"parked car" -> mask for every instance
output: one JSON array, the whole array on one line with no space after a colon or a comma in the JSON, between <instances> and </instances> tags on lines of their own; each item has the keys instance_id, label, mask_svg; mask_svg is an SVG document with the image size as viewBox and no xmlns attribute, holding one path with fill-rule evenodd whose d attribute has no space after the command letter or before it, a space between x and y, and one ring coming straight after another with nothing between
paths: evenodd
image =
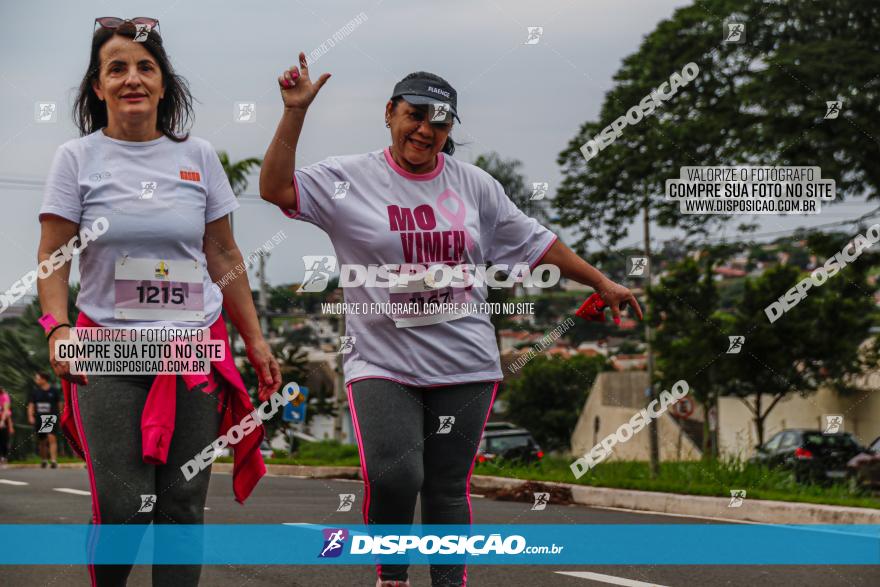
<instances>
[{"instance_id":1,"label":"parked car","mask_svg":"<svg viewBox=\"0 0 880 587\"><path fill-rule=\"evenodd\" d=\"M529 432L521 428L496 426L491 428L487 426L479 445L477 456L477 461L482 463L497 458L501 458L526 462L534 462L542 459L545 454Z\"/></svg>"},{"instance_id":2,"label":"parked car","mask_svg":"<svg viewBox=\"0 0 880 587\"><path fill-rule=\"evenodd\" d=\"M880 436L861 452L848 461L847 465L848 477L850 481L850 485L853 490L864 488L875 491L880 490Z\"/></svg>"},{"instance_id":3,"label":"parked car","mask_svg":"<svg viewBox=\"0 0 880 587\"><path fill-rule=\"evenodd\" d=\"M504 430L517 429L517 426L513 424L508 422L498 421L492 422L487 422L484 430L487 431Z\"/></svg>"},{"instance_id":4,"label":"parked car","mask_svg":"<svg viewBox=\"0 0 880 587\"><path fill-rule=\"evenodd\" d=\"M791 470L796 481L800 483L811 482L825 482L845 479L847 475L847 462L861 452L862 448L849 433L825 434L820 430L808 429L787 429L778 433L762 445L755 446L757 453L749 462L764 464L770 467L779 467Z\"/></svg>"}]
</instances>

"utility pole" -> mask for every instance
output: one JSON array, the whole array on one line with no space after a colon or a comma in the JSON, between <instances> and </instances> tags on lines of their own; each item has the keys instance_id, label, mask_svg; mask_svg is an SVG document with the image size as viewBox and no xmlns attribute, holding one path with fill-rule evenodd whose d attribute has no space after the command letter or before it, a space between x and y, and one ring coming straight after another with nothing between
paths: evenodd
<instances>
[{"instance_id":1,"label":"utility pole","mask_svg":"<svg viewBox=\"0 0 880 587\"><path fill-rule=\"evenodd\" d=\"M342 338L345 334L345 324L344 313L339 313L337 320L337 330L339 334L339 346L337 350L336 365L336 379L334 387L335 392L335 404L334 431L333 436L338 442L342 442L343 410L346 400L343 365L344 361L344 354L340 351L342 347Z\"/></svg>"},{"instance_id":2,"label":"utility pole","mask_svg":"<svg viewBox=\"0 0 880 587\"><path fill-rule=\"evenodd\" d=\"M234 353L236 346L237 330L233 327L228 328L230 348ZM230 227L234 240L234 230L233 215L232 211L229 215ZM250 285L248 285L248 289L250 289ZM244 278L247 278L246 274ZM225 315L228 317L228 314Z\"/></svg>"},{"instance_id":3,"label":"utility pole","mask_svg":"<svg viewBox=\"0 0 880 587\"><path fill-rule=\"evenodd\" d=\"M264 251L259 257L259 297L258 301L259 309L259 315L261 330L264 336L268 336L268 315L267 284L265 275L266 267L266 259L270 254Z\"/></svg>"},{"instance_id":4,"label":"utility pole","mask_svg":"<svg viewBox=\"0 0 880 587\"><path fill-rule=\"evenodd\" d=\"M645 283L646 303L645 312L646 318L644 323L645 333L647 364L647 372L649 385L647 403L655 400L657 396L654 384L654 361L652 349L652 331L648 317L651 303L649 291L652 277L652 265L650 241L650 223L648 199L646 196L643 211L644 253L646 258ZM659 436L658 432L659 424L658 419L653 419L649 427L650 476L653 480L659 476Z\"/></svg>"}]
</instances>

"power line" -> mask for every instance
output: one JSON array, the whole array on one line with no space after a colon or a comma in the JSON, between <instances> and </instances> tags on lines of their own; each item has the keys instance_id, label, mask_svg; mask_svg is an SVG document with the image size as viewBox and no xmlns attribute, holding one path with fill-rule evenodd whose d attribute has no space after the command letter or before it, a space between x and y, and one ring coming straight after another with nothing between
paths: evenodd
<instances>
[{"instance_id":1,"label":"power line","mask_svg":"<svg viewBox=\"0 0 880 587\"><path fill-rule=\"evenodd\" d=\"M776 231L752 234L740 239L731 239L722 236L716 237L706 237L703 243L728 243L733 244L750 242L760 238L785 236L787 234L799 231L808 232L813 232L828 228L857 224L868 219L880 216L880 205L878 207L855 218L847 220L843 220L809 227L800 227ZM0 176L0 189L42 190L45 185L45 181L37 179L8 177ZM236 197L242 203L259 203L263 201L259 194L249 193L243 193ZM832 206L857 205L863 205L864 202L845 201L834 204ZM638 247L638 243L619 247L623 249ZM658 242L663 243L671 242L679 239L672 238Z\"/></svg>"},{"instance_id":2,"label":"power line","mask_svg":"<svg viewBox=\"0 0 880 587\"><path fill-rule=\"evenodd\" d=\"M823 229L860 223L863 221L880 215L880 205L878 207L853 219L834 222L808 227L799 227L780 231L776 231L751 235L749 240L753 240L756 238L778 236L783 236L788 233L800 231L805 232L815 232ZM727 242L735 243L740 242L748 242L748 240L741 240L729 241L724 237L708 237L706 241Z\"/></svg>"},{"instance_id":3,"label":"power line","mask_svg":"<svg viewBox=\"0 0 880 587\"><path fill-rule=\"evenodd\" d=\"M871 218L880 216L880 205L877 208L851 219L839 221L808 227L798 227L779 231L751 234L739 239L730 239L726 237L705 237L699 244L725 243L734 244L748 244L760 238L785 236L787 234L800 231L806 233L819 231L823 229L860 223ZM616 250L636 249L640 247L642 241L636 241L635 243L618 246ZM679 238L670 238L663 240L656 240L660 244L684 240ZM845 202L837 205L840 205L845 203L862 205L862 202Z\"/></svg>"}]
</instances>

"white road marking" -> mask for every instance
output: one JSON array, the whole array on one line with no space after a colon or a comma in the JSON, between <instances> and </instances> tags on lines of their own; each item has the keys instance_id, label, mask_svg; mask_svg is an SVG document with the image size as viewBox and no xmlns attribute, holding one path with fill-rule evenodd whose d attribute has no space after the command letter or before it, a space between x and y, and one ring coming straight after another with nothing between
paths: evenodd
<instances>
[{"instance_id":1,"label":"white road marking","mask_svg":"<svg viewBox=\"0 0 880 587\"><path fill-rule=\"evenodd\" d=\"M880 536L875 528L876 525L860 525L864 531L860 532L845 531L841 530L823 528L821 524L817 525L810 524L806 525L774 524L767 524L768 526L791 530L795 529L804 531L829 533L877 540ZM843 524L833 524L838 527L845 525Z\"/></svg>"},{"instance_id":2,"label":"white road marking","mask_svg":"<svg viewBox=\"0 0 880 587\"><path fill-rule=\"evenodd\" d=\"M91 495L89 491L67 488L54 488L53 490L58 492L79 495L87 496Z\"/></svg>"},{"instance_id":3,"label":"white road marking","mask_svg":"<svg viewBox=\"0 0 880 587\"><path fill-rule=\"evenodd\" d=\"M4 484L17 486L21 486L28 485L28 483L27 482L19 481L4 479L0 479L0 484Z\"/></svg>"},{"instance_id":4,"label":"white road marking","mask_svg":"<svg viewBox=\"0 0 880 587\"><path fill-rule=\"evenodd\" d=\"M766 523L718 517L686 514L663 512L648 510L638 510L626 508L610 506L598 506L583 504L573 504L579 506L597 509L602 509L625 512L629 513L647 515L663 516L676 517L711 520L727 523L754 524L755 525L767 525Z\"/></svg>"},{"instance_id":5,"label":"white road marking","mask_svg":"<svg viewBox=\"0 0 880 587\"><path fill-rule=\"evenodd\" d=\"M320 531L325 529L336 528L333 526L329 526L311 523L303 522L286 522L281 525L296 526L302 527L309 530ZM350 535L369 535L365 532L357 531L353 531Z\"/></svg>"},{"instance_id":6,"label":"white road marking","mask_svg":"<svg viewBox=\"0 0 880 587\"><path fill-rule=\"evenodd\" d=\"M591 572L569 572L557 571L554 573L558 574L587 579L600 582L628 587L665 587L656 583L650 583Z\"/></svg>"}]
</instances>

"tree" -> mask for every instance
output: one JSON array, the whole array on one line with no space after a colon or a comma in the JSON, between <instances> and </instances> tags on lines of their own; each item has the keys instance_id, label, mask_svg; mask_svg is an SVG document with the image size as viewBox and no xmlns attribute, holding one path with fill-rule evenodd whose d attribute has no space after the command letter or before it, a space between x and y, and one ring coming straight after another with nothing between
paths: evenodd
<instances>
[{"instance_id":1,"label":"tree","mask_svg":"<svg viewBox=\"0 0 880 587\"><path fill-rule=\"evenodd\" d=\"M577 227L580 237L576 245L583 250L592 239L610 247L626 235L630 223L647 207L652 224L680 228L690 235L707 234L725 217L679 214L678 205L664 200L665 179L678 177L680 166L756 164L821 166L823 177L836 179L838 196L865 194L876 199L880 182L880 168L876 165L880 119L875 115L880 85L880 37L876 34L880 3L853 0L831 0L824 2L765 2L758 0L705 0L677 10L670 19L662 21L645 39L637 52L625 58L603 103L598 120L584 124L557 158L565 176L553 202L563 226ZM637 124L626 126L616 140L588 162L579 148L690 62L699 65L699 75ZM722 44L724 21L728 19L746 23L746 43ZM843 112L837 120L824 120L827 100L844 99Z\"/></svg>"},{"instance_id":2,"label":"tree","mask_svg":"<svg viewBox=\"0 0 880 587\"><path fill-rule=\"evenodd\" d=\"M576 228L578 237L573 247L583 254L592 240L609 249L626 237L634 220L642 216L646 254L650 258L650 225L681 229L688 238L706 235L729 219L720 215L681 214L677 203L665 201L665 180L679 176L681 166L756 165L763 164L820 166L823 178L835 178L839 198L860 193L877 198L880 169L876 166L878 121L876 114L880 61L876 31L880 5L856 0L831 0L827 2L765 2L761 0L702 0L676 11L672 18L661 22L645 39L637 52L625 58L614 78L615 86L607 93L597 120L585 123L557 158L565 176L553 201L560 226ZM633 108L639 113L644 99L653 105L652 92L694 62L700 73L634 123L624 127L613 141L587 161L580 148ZM727 19L746 24L746 43L723 43ZM825 120L826 101L843 98L847 110L835 120ZM651 428L651 475L659 474L656 427ZM646 333L649 375L652 370L650 331Z\"/></svg>"},{"instance_id":3,"label":"tree","mask_svg":"<svg viewBox=\"0 0 880 587\"><path fill-rule=\"evenodd\" d=\"M234 162L231 161L226 151L217 151L218 157L230 184L232 191L237 198L247 189L248 183L247 177L251 170L261 167L262 159L254 157L248 158ZM229 329L231 348L235 348L235 340L236 332L234 328ZM234 213L229 213L230 228L234 231Z\"/></svg>"},{"instance_id":4,"label":"tree","mask_svg":"<svg viewBox=\"0 0 880 587\"><path fill-rule=\"evenodd\" d=\"M478 155L474 164L490 174L502 185L506 194L517 207L529 216L533 217L543 224L553 222L546 206L547 199L531 199L533 191L527 186L524 176L521 171L522 163L515 159L504 159L496 152Z\"/></svg>"},{"instance_id":5,"label":"tree","mask_svg":"<svg viewBox=\"0 0 880 587\"><path fill-rule=\"evenodd\" d=\"M268 294L268 307L270 311L279 314L289 313L292 309L294 305L294 299L293 294L289 286L269 287Z\"/></svg>"},{"instance_id":6,"label":"tree","mask_svg":"<svg viewBox=\"0 0 880 587\"><path fill-rule=\"evenodd\" d=\"M514 159L502 159L495 151L477 157L474 164L488 173L501 184L505 192L514 204L525 213L536 218L539 222L549 220L546 214L546 209L536 201L530 199L531 190L527 190L524 177L520 171L521 162ZM493 304L497 303L502 304L508 301L510 297L509 289L488 287L487 294L487 303ZM499 332L502 326L502 317L498 314L492 314L490 318L496 333L496 340L500 347ZM486 260L487 264L491 264L493 260Z\"/></svg>"},{"instance_id":7,"label":"tree","mask_svg":"<svg viewBox=\"0 0 880 587\"><path fill-rule=\"evenodd\" d=\"M707 253L703 255L702 266L695 259L687 258L672 267L668 273L651 292L654 302L649 319L656 328L654 343L658 355L656 362L659 382L667 389L683 378L690 386L689 396L702 405L705 414L715 405L718 391L715 376L715 364L728 348L727 332L723 330L722 319L717 315L719 299L712 273L715 257ZM710 433L708 418L703 418L702 449L704 458L714 457L717 450Z\"/></svg>"},{"instance_id":8,"label":"tree","mask_svg":"<svg viewBox=\"0 0 880 587\"><path fill-rule=\"evenodd\" d=\"M48 357L48 346L43 329L37 321L42 314L39 299L35 299L19 317L5 320L0 328L0 381L9 393L12 399L13 414L16 427L23 431L29 429L26 418L26 407L29 393L33 385L33 374L37 371L44 371L53 376ZM35 450L32 434L17 434L14 438L16 453L21 454ZM78 314L75 302L79 289L79 284L69 286L68 297L68 316L72 324L75 324ZM60 448L63 454L71 454L65 443L61 441ZM60 386L60 382L55 383Z\"/></svg>"},{"instance_id":9,"label":"tree","mask_svg":"<svg viewBox=\"0 0 880 587\"><path fill-rule=\"evenodd\" d=\"M261 158L252 157L234 162L230 161L229 157L226 151L218 151L218 157L230 183L233 193L238 197L246 190L249 183L247 177L253 169L259 168L263 162Z\"/></svg>"},{"instance_id":10,"label":"tree","mask_svg":"<svg viewBox=\"0 0 880 587\"><path fill-rule=\"evenodd\" d=\"M37 369L51 373L48 356L48 345L46 341L45 332L37 320L43 313L38 299L34 299L19 317L4 321L0 330L0 379L10 392L30 389L33 374ZM75 302L80 286L76 284L68 287L68 317L74 325L79 314Z\"/></svg>"},{"instance_id":11,"label":"tree","mask_svg":"<svg viewBox=\"0 0 880 587\"><path fill-rule=\"evenodd\" d=\"M570 439L593 382L600 372L611 369L607 361L603 356L589 357L579 355L566 359L555 359L539 354L523 367L520 376L507 382L503 397L508 402L507 415L511 421L528 429L546 450L567 449L570 445Z\"/></svg>"},{"instance_id":12,"label":"tree","mask_svg":"<svg viewBox=\"0 0 880 587\"><path fill-rule=\"evenodd\" d=\"M764 424L768 414L788 394L797 393L804 397L814 392L821 386L827 386L844 395L856 391L852 376L862 373L867 365L859 348L869 337L874 302L864 276L871 261L861 258L819 287L814 287L798 304L771 324L764 311L769 303L776 300L807 275L788 265L775 267L756 279L746 280L743 296L732 315L731 333L745 336L742 351L723 362L723 379L726 392L739 397L752 413L759 444L764 443Z\"/></svg>"},{"instance_id":13,"label":"tree","mask_svg":"<svg viewBox=\"0 0 880 587\"><path fill-rule=\"evenodd\" d=\"M290 382L296 382L300 386L305 385L307 373L307 353L297 345L293 345L285 341L271 345L272 353L278 362L281 373L282 387ZM242 370L242 378L248 391L257 403L256 392L258 385L258 378L254 369L250 362L246 361ZM274 438L279 432L287 429L288 423L283 421L280 413L273 418L264 422L267 440Z\"/></svg>"}]
</instances>

